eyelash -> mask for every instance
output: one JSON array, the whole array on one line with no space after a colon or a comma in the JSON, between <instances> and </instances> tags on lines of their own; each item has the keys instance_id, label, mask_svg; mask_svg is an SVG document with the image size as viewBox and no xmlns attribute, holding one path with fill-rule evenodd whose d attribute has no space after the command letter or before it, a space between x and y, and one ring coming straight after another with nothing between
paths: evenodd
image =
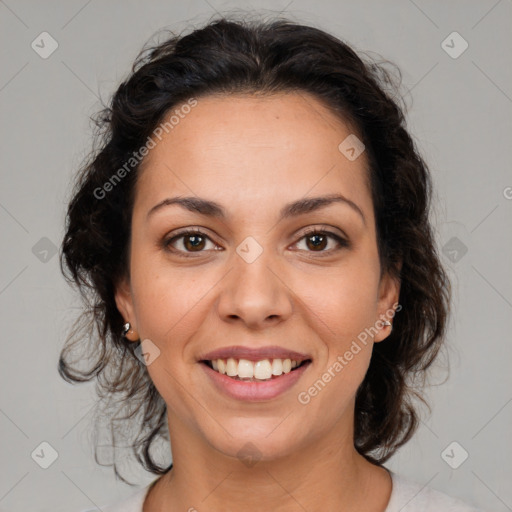
<instances>
[{"instance_id":1,"label":"eyelash","mask_svg":"<svg viewBox=\"0 0 512 512\"><path fill-rule=\"evenodd\" d=\"M328 251L323 250L321 251L305 251L320 255L322 257L330 254L343 248L348 248L350 245L348 241L340 236L330 231L323 228L311 228L302 234L297 243L307 237L315 235L323 235L333 239L339 244L339 247ZM196 228L190 228L186 230L178 233L163 241L164 249L170 252L178 254L183 257L196 257L193 252L181 251L171 247L173 242L179 239L194 235L198 235L214 243L207 234ZM199 254L206 251L202 250L195 253Z\"/></svg>"}]
</instances>

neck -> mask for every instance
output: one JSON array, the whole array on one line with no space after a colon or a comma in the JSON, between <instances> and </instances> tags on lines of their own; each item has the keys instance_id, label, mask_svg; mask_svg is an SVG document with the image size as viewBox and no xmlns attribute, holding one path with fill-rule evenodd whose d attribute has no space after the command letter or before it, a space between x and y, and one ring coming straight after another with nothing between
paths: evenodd
<instances>
[{"instance_id":1,"label":"neck","mask_svg":"<svg viewBox=\"0 0 512 512\"><path fill-rule=\"evenodd\" d=\"M173 458L173 469L160 478L148 495L144 504L144 512L156 512L172 510L186 510L191 512L203 510L218 512L228 509L232 510L289 512L300 510L311 512L330 510L384 512L391 493L391 477L386 469L370 463L354 449L352 431L342 435L335 429L316 443L303 446L277 459L244 461L220 453L179 422L178 418L174 417L169 420Z\"/></svg>"}]
</instances>

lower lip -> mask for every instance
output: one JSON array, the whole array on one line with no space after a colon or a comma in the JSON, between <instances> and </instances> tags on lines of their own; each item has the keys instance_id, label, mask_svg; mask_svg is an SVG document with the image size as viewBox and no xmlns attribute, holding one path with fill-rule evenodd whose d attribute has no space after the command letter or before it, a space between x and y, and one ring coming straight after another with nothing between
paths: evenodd
<instances>
[{"instance_id":1,"label":"lower lip","mask_svg":"<svg viewBox=\"0 0 512 512\"><path fill-rule=\"evenodd\" d=\"M276 378L259 382L256 381L252 382L233 379L212 369L206 363L200 363L206 373L218 390L235 399L249 401L265 401L273 399L290 389L301 377L307 369L311 363L307 362L298 368Z\"/></svg>"}]
</instances>

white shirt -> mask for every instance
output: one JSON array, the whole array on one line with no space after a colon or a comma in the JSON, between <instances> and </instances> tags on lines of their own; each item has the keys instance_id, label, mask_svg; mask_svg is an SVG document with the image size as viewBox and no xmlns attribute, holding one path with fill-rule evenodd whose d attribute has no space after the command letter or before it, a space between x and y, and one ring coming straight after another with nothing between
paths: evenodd
<instances>
[{"instance_id":1,"label":"white shirt","mask_svg":"<svg viewBox=\"0 0 512 512\"><path fill-rule=\"evenodd\" d=\"M400 475L388 469L392 478L392 490L389 502L384 512L484 512L480 509L477 509L458 499L429 487L423 486ZM127 499L122 502L108 506L101 506L102 512L143 512L143 504L152 482L132 495ZM89 509L82 512L97 512L98 509Z\"/></svg>"}]
</instances>

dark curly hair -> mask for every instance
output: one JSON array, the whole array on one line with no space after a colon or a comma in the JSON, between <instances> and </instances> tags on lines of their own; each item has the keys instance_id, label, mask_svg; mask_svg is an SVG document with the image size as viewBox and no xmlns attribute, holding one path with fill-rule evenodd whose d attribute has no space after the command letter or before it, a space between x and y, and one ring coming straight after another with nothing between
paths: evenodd
<instances>
[{"instance_id":1,"label":"dark curly hair","mask_svg":"<svg viewBox=\"0 0 512 512\"><path fill-rule=\"evenodd\" d=\"M127 79L118 87L109 104L94 119L97 128L93 151L80 170L67 211L66 230L59 259L64 276L80 290L85 309L72 329L59 358L59 374L69 382L82 382L97 378L96 389L111 425L111 445L116 448L117 431L113 423L129 419L139 429L128 445L145 470L162 475L172 467L158 464L150 450L155 440L169 440L165 403L135 353L136 345L122 337L123 320L114 300L115 283L129 272L128 257L131 217L139 163L131 160L172 108L192 98L214 94L270 94L284 92L309 92L354 129L365 145L377 232L377 240L381 269L400 281L400 313L395 316L393 330L386 342L375 344L368 371L356 394L354 446L371 463L381 465L416 431L420 419L412 398L417 397L427 406L416 377L425 382L426 372L442 347L450 306L450 284L438 255L429 218L432 192L430 173L406 128L400 70L394 66L397 76L385 66L391 63L358 56L350 46L324 31L283 19L240 21L223 16L186 35L173 34L162 43L144 48L138 55ZM122 178L114 181L116 171L125 168ZM112 464L116 475L125 481L116 469L115 455ZM133 169L125 169L130 160Z\"/></svg>"}]
</instances>

